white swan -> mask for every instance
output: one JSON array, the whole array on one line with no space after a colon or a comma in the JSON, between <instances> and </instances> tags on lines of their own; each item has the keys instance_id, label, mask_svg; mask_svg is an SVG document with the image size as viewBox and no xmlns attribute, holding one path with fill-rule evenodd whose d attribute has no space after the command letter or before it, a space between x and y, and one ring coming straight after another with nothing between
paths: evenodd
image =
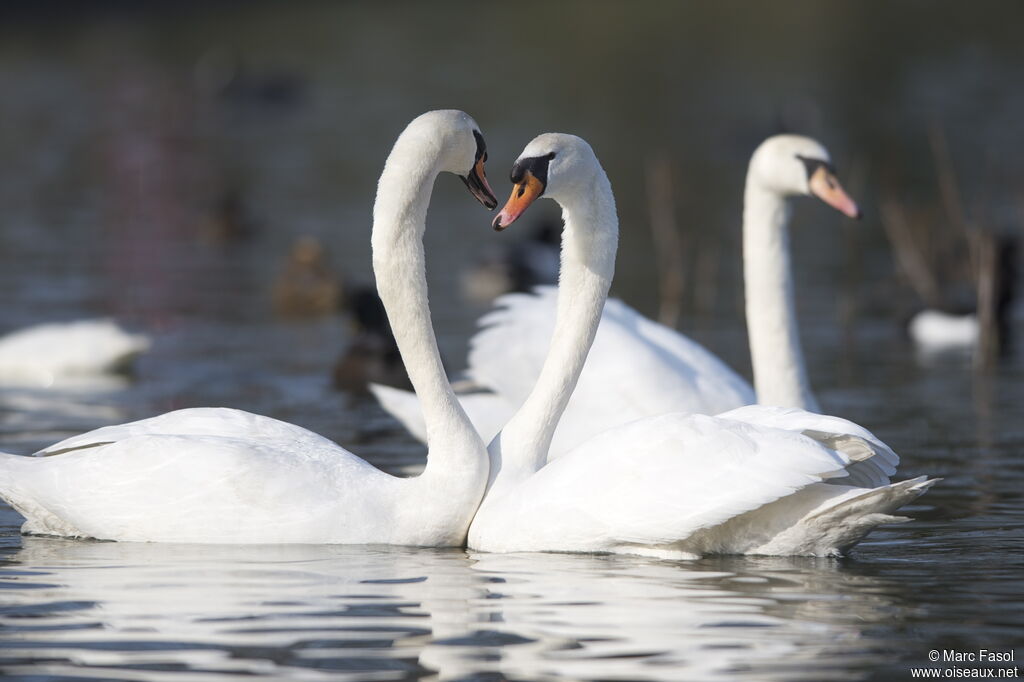
<instances>
[{"instance_id":1,"label":"white swan","mask_svg":"<svg viewBox=\"0 0 1024 682\"><path fill-rule=\"evenodd\" d=\"M980 329L977 316L974 312L960 315L933 309L925 309L913 316L908 324L908 332L912 340L925 350L966 349L976 346L980 337Z\"/></svg>"},{"instance_id":2,"label":"white swan","mask_svg":"<svg viewBox=\"0 0 1024 682\"><path fill-rule=\"evenodd\" d=\"M530 142L513 168L513 194L494 222L498 229L510 224L537 196L546 195L561 204L565 221L557 318L547 358L531 395L489 446L491 464L489 488L467 536L470 548L488 551L566 551L634 553L686 559L708 553L839 555L879 524L901 520L890 513L922 493L933 483L923 477L889 485L899 457L866 430L845 420L790 408L748 406L714 417L673 413L646 418L606 430L545 466L553 432L573 390L596 331L614 267L618 227L611 187L590 146L576 136L545 134ZM832 479L849 485L825 484Z\"/></svg>"},{"instance_id":3,"label":"white swan","mask_svg":"<svg viewBox=\"0 0 1024 682\"><path fill-rule=\"evenodd\" d=\"M860 212L843 190L831 166L828 152L817 141L797 135L779 135L762 142L751 158L746 183L743 222L743 246L747 318L758 403L819 410L808 383L797 330L788 244L789 197L813 194L852 218ZM668 411L713 414L756 402L752 386L704 347L676 331L648 319L620 301L608 300L586 367L553 438L549 456L553 459L604 429ZM467 376L481 390L458 397L486 442L493 437L525 399L540 372L555 322L557 289L541 287L534 295L514 294L498 298L498 308L482 318L483 329L471 339ZM415 394L382 386L370 387L382 405L421 441L425 433Z\"/></svg>"},{"instance_id":4,"label":"white swan","mask_svg":"<svg viewBox=\"0 0 1024 682\"><path fill-rule=\"evenodd\" d=\"M150 347L150 339L144 335L128 333L110 319L91 319L68 322L39 324L12 332L0 338L0 384L21 386L48 387L122 372L128 369L135 358Z\"/></svg>"},{"instance_id":5,"label":"white swan","mask_svg":"<svg viewBox=\"0 0 1024 682\"><path fill-rule=\"evenodd\" d=\"M424 473L415 478L389 476L329 440L294 425L237 410L221 408L187 409L132 423L106 427L58 443L32 457L0 454L0 495L25 517L24 532L116 540L214 543L381 543L415 545L460 545L486 485L488 466L483 444L456 401L439 359L428 308L422 242L426 211L435 179L442 170L460 175L477 198L490 208L497 204L484 178L485 147L475 122L461 111L428 112L411 122L395 143L380 179L374 211L373 262L379 288L414 386L422 397L429 425L429 455Z\"/></svg>"}]
</instances>

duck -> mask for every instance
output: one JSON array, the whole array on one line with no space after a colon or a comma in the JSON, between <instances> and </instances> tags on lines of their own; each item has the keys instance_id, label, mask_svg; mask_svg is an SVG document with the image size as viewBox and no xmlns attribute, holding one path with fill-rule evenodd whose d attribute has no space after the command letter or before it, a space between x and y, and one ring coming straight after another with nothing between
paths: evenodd
<instances>
[{"instance_id":1,"label":"duck","mask_svg":"<svg viewBox=\"0 0 1024 682\"><path fill-rule=\"evenodd\" d=\"M294 242L273 285L272 298L274 311L279 317L297 319L312 319L334 314L340 306L342 291L340 280L330 266L325 247L314 237L305 234Z\"/></svg>"},{"instance_id":2,"label":"duck","mask_svg":"<svg viewBox=\"0 0 1024 682\"><path fill-rule=\"evenodd\" d=\"M277 317L294 321L306 321L340 314L351 333L331 370L331 383L335 389L359 396L368 394L368 384L378 382L408 390L412 389L382 302L373 285L352 281L342 284L342 280L330 266L326 250L319 239L306 235L296 240L273 286L273 306Z\"/></svg>"},{"instance_id":3,"label":"duck","mask_svg":"<svg viewBox=\"0 0 1024 682\"><path fill-rule=\"evenodd\" d=\"M489 444L490 467L487 490L468 532L468 548L489 552L568 552L636 554L667 559L691 559L710 554L841 556L878 525L907 520L892 513L924 492L936 481L923 476L891 484L900 457L866 429L847 420L794 407L747 405L715 416L669 412L606 428L553 461L547 455L559 420L577 384L598 329L613 274L619 224L610 182L589 143L573 135L548 133L531 140L512 168L512 194L492 225L505 230L540 196L557 201L563 212L561 272L554 329L538 379L524 402ZM807 174L812 182L822 165L807 162ZM632 366L631 359L619 358L620 365Z\"/></svg>"},{"instance_id":4,"label":"duck","mask_svg":"<svg viewBox=\"0 0 1024 682\"><path fill-rule=\"evenodd\" d=\"M422 238L434 180L443 172L460 176L476 199L489 209L497 204L485 176L486 145L477 123L464 111L446 110L425 113L412 121L397 138L380 177L373 213L372 256L377 285L414 387L420 395L430 429L426 467L418 477L402 478L387 474L327 438L290 423L231 408L192 408L125 424L104 427L60 442L30 456L0 454L0 496L25 518L23 533L122 541L200 543L314 543L461 546L488 479L488 459L482 442L455 398L440 361L428 306Z\"/></svg>"},{"instance_id":5,"label":"duck","mask_svg":"<svg viewBox=\"0 0 1024 682\"><path fill-rule=\"evenodd\" d=\"M145 334L128 332L111 318L100 318L38 324L17 330L0 337L0 385L47 388L71 382L123 375L131 372L135 360L151 346L151 339Z\"/></svg>"},{"instance_id":6,"label":"duck","mask_svg":"<svg viewBox=\"0 0 1024 682\"><path fill-rule=\"evenodd\" d=\"M828 150L818 141L802 135L784 134L768 138L755 149L747 170L743 216L743 250L746 315L755 387L705 347L671 328L649 319L618 299L607 300L587 364L554 436L548 457L558 457L605 428L670 411L715 414L753 403L820 410L809 381L798 334L788 240L791 197L815 196L847 216L858 219L861 211L840 184ZM510 294L497 299L495 308L480 320L481 330L471 339L465 383L473 389L459 399L488 443L528 395L542 366L557 314L558 288L542 287L529 294ZM369 388L381 405L421 442L426 434L414 393L378 384Z\"/></svg>"},{"instance_id":7,"label":"duck","mask_svg":"<svg viewBox=\"0 0 1024 682\"><path fill-rule=\"evenodd\" d=\"M368 386L375 383L382 383L412 391L412 386L388 320L386 311L375 289L365 286L355 286L349 290L346 296L346 307L349 312L352 335L337 359L332 370L332 384L335 389L359 396L368 395Z\"/></svg>"}]
</instances>

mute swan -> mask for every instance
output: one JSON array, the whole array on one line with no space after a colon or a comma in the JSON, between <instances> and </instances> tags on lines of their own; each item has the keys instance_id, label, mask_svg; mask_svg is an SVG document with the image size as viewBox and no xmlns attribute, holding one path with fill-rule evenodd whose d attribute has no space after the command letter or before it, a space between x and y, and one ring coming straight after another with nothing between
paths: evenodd
<instances>
[{"instance_id":1,"label":"mute swan","mask_svg":"<svg viewBox=\"0 0 1024 682\"><path fill-rule=\"evenodd\" d=\"M150 347L150 340L145 335L128 333L110 319L95 319L60 323L46 323L18 330L0 338L0 384L39 386L51 386L66 381L100 376L126 371L136 357Z\"/></svg>"},{"instance_id":2,"label":"mute swan","mask_svg":"<svg viewBox=\"0 0 1024 682\"><path fill-rule=\"evenodd\" d=\"M931 349L962 348L972 348L978 343L980 332L977 316L974 312L959 315L939 310L925 309L914 315L910 320L907 326L908 333L913 341L924 348Z\"/></svg>"},{"instance_id":3,"label":"mute swan","mask_svg":"<svg viewBox=\"0 0 1024 682\"><path fill-rule=\"evenodd\" d=\"M484 176L485 146L474 120L460 111L436 111L415 118L397 139L379 181L373 224L373 262L379 288L414 386L422 397L430 429L428 461L422 475L410 479L387 475L329 440L294 425L237 410L222 408L187 409L132 423L101 428L51 446L33 457L0 455L0 495L25 517L24 532L114 540L213 543L380 543L414 545L461 545L486 484L488 464L483 444L456 401L439 359L428 308L422 242L426 212L434 182L440 172L457 173L480 202L492 209L497 204Z\"/></svg>"},{"instance_id":4,"label":"mute swan","mask_svg":"<svg viewBox=\"0 0 1024 682\"><path fill-rule=\"evenodd\" d=\"M796 135L778 135L765 140L752 155L747 176L743 220L743 245L747 319L757 395L748 383L711 352L675 330L649 320L619 300L607 301L591 354L552 441L549 457L555 458L603 429L669 411L712 414L754 403L819 410L808 383L797 330L788 247L789 197L813 194L850 217L857 217L860 211L839 185L827 151L816 140ZM497 299L497 308L480 320L483 328L470 342L468 378L480 391L458 397L486 442L492 438L526 397L540 372L555 322L557 289L544 286L533 295L508 295ZM381 404L421 441L425 433L415 394L383 386L370 387Z\"/></svg>"},{"instance_id":5,"label":"mute swan","mask_svg":"<svg viewBox=\"0 0 1024 682\"><path fill-rule=\"evenodd\" d=\"M921 310L910 319L906 328L910 337L925 353L954 349L969 349L979 345L983 336L983 318L989 322L985 333L995 335L998 349L1003 350L1010 347L1012 327L1012 311L1018 288L1018 263L1019 239L1014 235L998 235L983 231L975 232L975 251L980 253L978 257L975 302L960 306L952 305L948 293L946 299L935 302L948 304L945 308L934 307Z\"/></svg>"},{"instance_id":6,"label":"mute swan","mask_svg":"<svg viewBox=\"0 0 1024 682\"><path fill-rule=\"evenodd\" d=\"M547 453L558 419L568 402L597 329L614 268L618 223L610 183L588 143L574 136L547 133L532 140L512 169L513 195L493 223L497 230L509 225L539 196L549 196L561 205L565 222L557 316L549 351L534 390L488 448L491 464L488 490L469 530L469 547L486 551L565 551L634 553L670 558L690 558L709 553L821 555L840 555L878 524L904 520L890 513L924 492L933 482L922 477L889 485L899 457L866 430L845 420L790 408L746 406L715 417L674 413L645 418L606 430L546 465ZM825 484L824 480L840 480L849 485Z\"/></svg>"}]
</instances>

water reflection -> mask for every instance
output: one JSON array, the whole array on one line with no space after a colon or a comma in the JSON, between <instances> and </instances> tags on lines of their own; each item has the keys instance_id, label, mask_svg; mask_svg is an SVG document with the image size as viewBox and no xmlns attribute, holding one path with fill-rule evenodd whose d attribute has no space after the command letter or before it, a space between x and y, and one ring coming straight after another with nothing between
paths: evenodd
<instances>
[{"instance_id":1,"label":"water reflection","mask_svg":"<svg viewBox=\"0 0 1024 682\"><path fill-rule=\"evenodd\" d=\"M145 670L149 679L173 679L197 674L245 674L302 679L385 679L426 677L434 670L440 680L492 673L515 679L583 679L634 678L674 680L755 679L851 679L864 664L877 663L886 643L865 631L901 618L885 580L847 573L834 561L735 561L724 571L706 566L599 556L470 554L460 551L318 546L215 547L83 542L27 537L2 570L4 670L9 673L112 679L130 678Z\"/></svg>"}]
</instances>

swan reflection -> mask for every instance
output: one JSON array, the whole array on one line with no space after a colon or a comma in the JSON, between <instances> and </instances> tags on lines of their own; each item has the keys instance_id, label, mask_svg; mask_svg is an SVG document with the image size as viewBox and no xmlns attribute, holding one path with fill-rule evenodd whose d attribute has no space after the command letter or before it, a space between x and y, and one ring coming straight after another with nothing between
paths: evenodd
<instances>
[{"instance_id":1,"label":"swan reflection","mask_svg":"<svg viewBox=\"0 0 1024 682\"><path fill-rule=\"evenodd\" d=\"M225 546L104 543L26 537L2 569L5 672L121 680L145 670L149 679L245 674L304 679L456 679L486 673L521 679L639 678L672 680L789 679L807 674L818 680L856 677L859 665L877 664L885 645L867 632L900 617L891 586L876 578L857 574L835 561L797 559L764 561L745 559L677 563L612 556L541 554L468 554L463 551L317 545Z\"/></svg>"}]
</instances>

